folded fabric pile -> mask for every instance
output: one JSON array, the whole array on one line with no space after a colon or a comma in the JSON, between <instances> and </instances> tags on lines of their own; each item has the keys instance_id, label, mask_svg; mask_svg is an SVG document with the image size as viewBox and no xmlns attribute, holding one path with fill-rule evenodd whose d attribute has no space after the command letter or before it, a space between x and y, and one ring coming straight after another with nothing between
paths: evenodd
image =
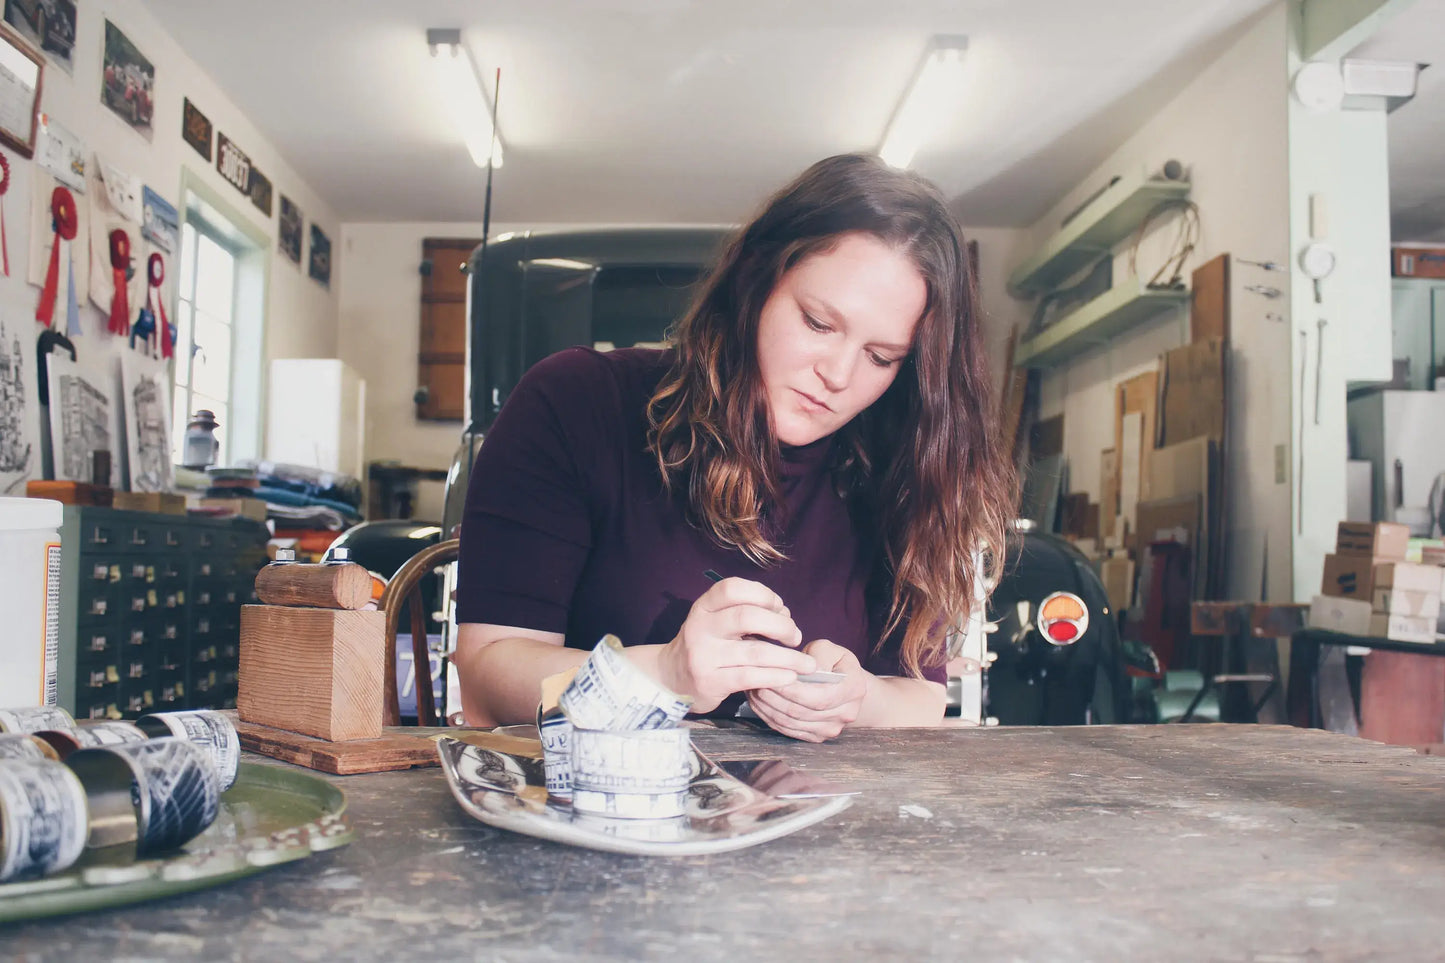
<instances>
[{"instance_id":1,"label":"folded fabric pile","mask_svg":"<svg viewBox=\"0 0 1445 963\"><path fill-rule=\"evenodd\" d=\"M210 485L206 493L208 498L254 497L266 501L268 518L278 521L278 527L318 529L338 531L360 522L362 490L359 480L349 475L265 461L244 460L231 467L211 469L207 472Z\"/></svg>"}]
</instances>

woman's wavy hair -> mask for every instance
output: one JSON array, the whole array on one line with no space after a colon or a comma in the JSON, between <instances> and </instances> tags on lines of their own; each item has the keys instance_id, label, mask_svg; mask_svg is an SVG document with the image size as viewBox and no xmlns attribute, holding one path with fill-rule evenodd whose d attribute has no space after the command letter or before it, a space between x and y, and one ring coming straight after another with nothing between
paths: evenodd
<instances>
[{"instance_id":1,"label":"woman's wavy hair","mask_svg":"<svg viewBox=\"0 0 1445 963\"><path fill-rule=\"evenodd\" d=\"M836 433L831 464L839 491L849 498L878 557L872 587L876 599L891 599L878 644L905 625L900 658L910 674L942 661L946 629L967 617L1000 563L1015 495L1013 466L1001 444L976 289L961 230L936 188L916 174L892 169L871 155L849 154L822 159L770 199L753 221L730 240L688 311L669 332L676 356L648 404L649 442L669 492L685 491L694 524L764 566L786 558L772 539L780 505L779 446L771 431L756 351L761 309L782 275L810 255L827 251L848 233L869 234L910 258L927 284L927 302L909 355L885 395Z\"/></svg>"}]
</instances>

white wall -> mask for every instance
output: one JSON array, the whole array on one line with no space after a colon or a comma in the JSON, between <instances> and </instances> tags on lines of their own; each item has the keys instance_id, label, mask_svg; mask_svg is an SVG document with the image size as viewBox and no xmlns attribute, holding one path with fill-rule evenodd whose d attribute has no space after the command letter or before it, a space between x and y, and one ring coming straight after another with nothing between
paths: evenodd
<instances>
[{"instance_id":1,"label":"white wall","mask_svg":"<svg viewBox=\"0 0 1445 963\"><path fill-rule=\"evenodd\" d=\"M88 144L90 164L98 151L108 162L137 177L179 209L183 164L225 197L270 239L270 280L266 303L265 357L332 356L336 347L336 299L340 270L334 265L330 291L306 277L305 271L276 252L277 211L282 192L300 205L309 225L314 219L331 238L337 235L335 214L280 156L257 128L188 56L138 0L80 0L71 77L48 60L44 71L41 109ZM8 335L22 335L32 353L41 326L33 319L40 289L27 284L30 205L35 164L0 146L11 165L12 183L3 200L11 272L0 280L0 307ZM100 102L104 23L108 17L156 67L152 139L148 142ZM272 182L275 198L270 219L218 174L213 161L208 164L181 136L183 98L188 98L211 119L215 129L231 138ZM105 318L99 309L87 303L81 307L84 335L76 345L86 361L103 366L122 352L123 339L105 333ZM179 262L168 260L168 279L179 274ZM40 477L37 457L30 477ZM174 318L174 302L166 310Z\"/></svg>"},{"instance_id":2,"label":"white wall","mask_svg":"<svg viewBox=\"0 0 1445 963\"><path fill-rule=\"evenodd\" d=\"M1289 262L1289 236L1285 88L1286 8L1282 2L1259 16L1245 34L1031 228L1018 260L1043 244L1067 214L1116 173L1141 169L1157 172L1170 157L1182 161L1191 173L1191 197L1199 207L1203 236L1184 269L1186 284L1190 271L1221 253L1259 261ZM1230 297L1233 347L1226 512L1229 546L1226 592L1233 598L1257 598L1266 541L1269 561L1269 594L1277 599L1290 596L1290 497L1288 485L1275 483L1274 446L1290 444L1289 331L1286 324L1264 319L1267 312L1283 314L1284 299L1272 302L1242 289L1248 283L1288 288L1288 276L1234 262ZM1043 418L1065 412L1064 447L1070 470L1070 488L1100 496L1100 452L1113 446L1114 387L1121 381L1155 366L1159 353L1188 342L1187 311L1178 308L1045 375L1041 396ZM1160 266L1173 239L1173 225L1167 224L1142 243L1138 270L1146 280ZM1116 284L1128 277L1127 244L1115 252L1114 269Z\"/></svg>"}]
</instances>

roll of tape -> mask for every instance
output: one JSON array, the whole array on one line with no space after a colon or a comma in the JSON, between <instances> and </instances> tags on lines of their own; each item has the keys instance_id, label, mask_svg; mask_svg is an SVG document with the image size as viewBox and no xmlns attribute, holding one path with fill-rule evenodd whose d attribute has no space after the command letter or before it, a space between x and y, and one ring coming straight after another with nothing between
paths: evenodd
<instances>
[{"instance_id":1,"label":"roll of tape","mask_svg":"<svg viewBox=\"0 0 1445 963\"><path fill-rule=\"evenodd\" d=\"M668 690L633 664L623 655L621 642L616 636L606 635L599 642L560 697L559 704L574 727L598 730L659 729L677 726L691 702Z\"/></svg>"},{"instance_id":2,"label":"roll of tape","mask_svg":"<svg viewBox=\"0 0 1445 963\"><path fill-rule=\"evenodd\" d=\"M139 718L136 725L151 737L175 736L189 741L201 748L212 762L219 776L221 792L228 790L236 781L241 751L238 733L228 717L213 710L192 710L150 714Z\"/></svg>"},{"instance_id":3,"label":"roll of tape","mask_svg":"<svg viewBox=\"0 0 1445 963\"><path fill-rule=\"evenodd\" d=\"M574 728L572 735L572 782L574 793L580 790L650 796L686 791L690 780L692 754L689 730L679 728L629 731L608 731Z\"/></svg>"},{"instance_id":4,"label":"roll of tape","mask_svg":"<svg viewBox=\"0 0 1445 963\"><path fill-rule=\"evenodd\" d=\"M34 877L68 868L78 859L86 843L88 812L86 795L76 775L60 762L41 760L8 760L0 768L0 881Z\"/></svg>"},{"instance_id":5,"label":"roll of tape","mask_svg":"<svg viewBox=\"0 0 1445 963\"><path fill-rule=\"evenodd\" d=\"M52 748L60 760L64 760L73 752L86 748L93 748L145 741L151 737L132 723L120 721L84 722L72 730L45 730L34 734L36 738L42 740Z\"/></svg>"},{"instance_id":6,"label":"roll of tape","mask_svg":"<svg viewBox=\"0 0 1445 963\"><path fill-rule=\"evenodd\" d=\"M215 768L202 749L186 739L165 737L142 742L75 751L66 761L84 786L90 810L89 846L98 847L133 842L138 858L177 848L206 829L215 820L219 806L220 782Z\"/></svg>"},{"instance_id":7,"label":"roll of tape","mask_svg":"<svg viewBox=\"0 0 1445 963\"><path fill-rule=\"evenodd\" d=\"M16 733L0 734L0 760L59 760L58 753L48 742L32 734Z\"/></svg>"},{"instance_id":8,"label":"roll of tape","mask_svg":"<svg viewBox=\"0 0 1445 963\"><path fill-rule=\"evenodd\" d=\"M0 732L13 733L30 733L45 730L67 730L75 728L75 722L65 710L55 706L0 709Z\"/></svg>"}]
</instances>

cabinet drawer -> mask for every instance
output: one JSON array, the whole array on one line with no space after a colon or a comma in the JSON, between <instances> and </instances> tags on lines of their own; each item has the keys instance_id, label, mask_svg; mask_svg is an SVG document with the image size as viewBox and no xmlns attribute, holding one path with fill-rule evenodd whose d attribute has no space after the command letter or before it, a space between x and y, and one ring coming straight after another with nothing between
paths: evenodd
<instances>
[{"instance_id":1,"label":"cabinet drawer","mask_svg":"<svg viewBox=\"0 0 1445 963\"><path fill-rule=\"evenodd\" d=\"M154 686L148 681L135 688L123 687L119 696L119 707L123 714L134 717L156 711L156 702Z\"/></svg>"},{"instance_id":2,"label":"cabinet drawer","mask_svg":"<svg viewBox=\"0 0 1445 963\"><path fill-rule=\"evenodd\" d=\"M122 611L120 607L122 594L119 586L113 585L109 581L102 583L82 581L77 590L77 618L82 622L114 618Z\"/></svg>"},{"instance_id":3,"label":"cabinet drawer","mask_svg":"<svg viewBox=\"0 0 1445 963\"><path fill-rule=\"evenodd\" d=\"M112 688L121 680L118 665L115 661L100 663L92 663L78 667L76 680L77 702L86 701L89 694L104 691Z\"/></svg>"},{"instance_id":4,"label":"cabinet drawer","mask_svg":"<svg viewBox=\"0 0 1445 963\"><path fill-rule=\"evenodd\" d=\"M76 719L120 718L118 683L98 689L78 689L76 697L76 710L73 715Z\"/></svg>"}]
</instances>

